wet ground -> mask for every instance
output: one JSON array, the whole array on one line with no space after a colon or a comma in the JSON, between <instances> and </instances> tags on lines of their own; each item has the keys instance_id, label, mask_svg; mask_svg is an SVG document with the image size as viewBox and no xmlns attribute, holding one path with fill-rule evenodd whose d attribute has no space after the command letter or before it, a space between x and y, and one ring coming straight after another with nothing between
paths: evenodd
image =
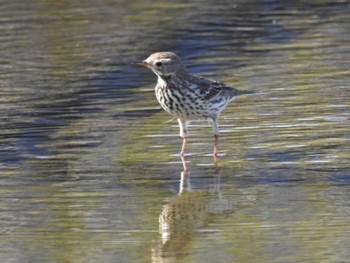
<instances>
[{"instance_id":1,"label":"wet ground","mask_svg":"<svg viewBox=\"0 0 350 263\"><path fill-rule=\"evenodd\" d=\"M168 1L16 1L3 1L0 10L0 110L0 257L2 262L346 262L350 256L350 65L350 1L179 1L175 3ZM219 121L221 129L218 160L215 164L212 156L213 140L210 126L205 122L195 122L191 125L186 158L182 161L179 155L181 144L176 120L160 109L154 95L155 76L148 70L135 67L134 62L144 60L151 52L171 50L182 57L190 72L219 80L242 89L260 91L255 95L239 97L224 111ZM184 172L184 162L189 168Z\"/></svg>"}]
</instances>

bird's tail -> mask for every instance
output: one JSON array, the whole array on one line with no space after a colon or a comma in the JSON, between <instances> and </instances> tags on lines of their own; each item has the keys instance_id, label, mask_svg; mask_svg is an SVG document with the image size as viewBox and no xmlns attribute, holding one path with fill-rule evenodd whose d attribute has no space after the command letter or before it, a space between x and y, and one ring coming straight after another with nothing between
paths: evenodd
<instances>
[{"instance_id":1,"label":"bird's tail","mask_svg":"<svg viewBox=\"0 0 350 263\"><path fill-rule=\"evenodd\" d=\"M234 97L242 95L248 95L260 93L260 92L253 90L242 90L235 88L233 93L231 93L231 96Z\"/></svg>"},{"instance_id":2,"label":"bird's tail","mask_svg":"<svg viewBox=\"0 0 350 263\"><path fill-rule=\"evenodd\" d=\"M237 90L237 95L247 95L260 93L259 91L251 90Z\"/></svg>"}]
</instances>

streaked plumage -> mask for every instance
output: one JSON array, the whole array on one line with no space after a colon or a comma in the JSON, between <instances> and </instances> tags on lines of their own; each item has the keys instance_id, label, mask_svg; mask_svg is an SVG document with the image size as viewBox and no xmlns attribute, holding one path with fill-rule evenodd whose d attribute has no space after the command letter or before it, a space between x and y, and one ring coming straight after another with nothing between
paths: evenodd
<instances>
[{"instance_id":1,"label":"streaked plumage","mask_svg":"<svg viewBox=\"0 0 350 263\"><path fill-rule=\"evenodd\" d=\"M194 120L209 120L212 124L215 142L214 147L214 156L217 156L217 143L219 134L219 130L217 122L218 117L223 109L238 95L254 93L250 91L242 91L235 88L213 80L206 79L202 77L193 75L188 73L180 58L175 54L171 52L159 52L151 55L145 60L137 64L150 68L158 77L158 81L155 90L156 96L158 101L164 109L166 111L178 119L180 130L180 135L183 139L183 144L181 154L183 156L189 134L187 126L189 121Z\"/></svg>"}]
</instances>

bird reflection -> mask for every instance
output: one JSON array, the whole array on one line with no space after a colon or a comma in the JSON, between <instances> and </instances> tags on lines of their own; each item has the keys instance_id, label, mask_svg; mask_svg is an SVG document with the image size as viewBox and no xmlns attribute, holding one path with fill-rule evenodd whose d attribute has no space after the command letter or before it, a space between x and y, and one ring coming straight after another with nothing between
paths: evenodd
<instances>
[{"instance_id":1,"label":"bird reflection","mask_svg":"<svg viewBox=\"0 0 350 263\"><path fill-rule=\"evenodd\" d=\"M232 210L232 204L221 196L220 191L220 176L215 168L214 176L208 179L211 181L200 187L192 187L191 173L184 157L182 157L183 170L180 175L179 190L177 195L170 199L164 207L159 217L159 230L160 234L159 239L153 248L152 255L153 262L176 262L186 255L186 247L196 231L205 226L213 215ZM208 180L205 178L197 179L198 180Z\"/></svg>"}]
</instances>

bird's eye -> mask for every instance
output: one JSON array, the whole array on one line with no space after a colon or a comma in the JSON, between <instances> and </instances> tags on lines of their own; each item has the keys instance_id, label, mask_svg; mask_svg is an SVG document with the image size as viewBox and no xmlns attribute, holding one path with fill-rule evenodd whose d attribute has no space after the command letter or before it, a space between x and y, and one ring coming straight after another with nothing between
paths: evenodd
<instances>
[{"instance_id":1,"label":"bird's eye","mask_svg":"<svg viewBox=\"0 0 350 263\"><path fill-rule=\"evenodd\" d=\"M158 67L162 66L162 62L157 62L155 63L157 67Z\"/></svg>"}]
</instances>

